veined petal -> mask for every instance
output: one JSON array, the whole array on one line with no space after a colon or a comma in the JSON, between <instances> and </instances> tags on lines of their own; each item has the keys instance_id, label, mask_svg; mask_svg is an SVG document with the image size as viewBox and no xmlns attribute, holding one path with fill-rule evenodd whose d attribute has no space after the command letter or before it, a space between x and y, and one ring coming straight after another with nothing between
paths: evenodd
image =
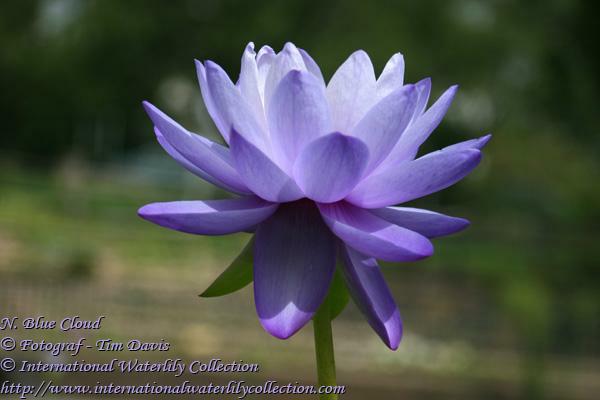
<instances>
[{"instance_id":1,"label":"veined petal","mask_svg":"<svg viewBox=\"0 0 600 400\"><path fill-rule=\"evenodd\" d=\"M231 130L234 125L238 133L242 135L250 142L265 152L269 153L267 136L261 127L252 109L241 93L238 87L233 84L223 69L216 64L210 61L206 61L205 65L206 71L206 77L212 100L219 118L223 125L220 129L223 129L222 134L230 140Z\"/></svg>"},{"instance_id":2,"label":"veined petal","mask_svg":"<svg viewBox=\"0 0 600 400\"><path fill-rule=\"evenodd\" d=\"M155 203L149 204L139 209L138 215L146 220L167 228L188 233L206 235L221 235L243 231L263 221L274 213L279 205L267 202L253 196L236 199L199 201L182 201Z\"/></svg>"},{"instance_id":3,"label":"veined petal","mask_svg":"<svg viewBox=\"0 0 600 400\"><path fill-rule=\"evenodd\" d=\"M367 171L370 171L382 162L392 149L410 122L414 113L418 98L418 94L414 85L406 85L396 90L381 100L368 111L366 115L362 118L352 130L352 135L362 140L369 147L370 157Z\"/></svg>"},{"instance_id":4,"label":"veined petal","mask_svg":"<svg viewBox=\"0 0 600 400\"><path fill-rule=\"evenodd\" d=\"M428 257L433 254L433 247L430 241L420 234L399 226L391 224L367 211L343 202L332 204L317 204L326 223L337 237L343 240L347 245L367 255L387 261L414 261Z\"/></svg>"},{"instance_id":5,"label":"veined petal","mask_svg":"<svg viewBox=\"0 0 600 400\"><path fill-rule=\"evenodd\" d=\"M387 207L384 208L369 210L373 214L393 224L398 225L421 234L429 238L439 237L452 234L461 231L469 226L469 221L462 218L453 217L427 210L415 208L403 207Z\"/></svg>"},{"instance_id":6,"label":"veined petal","mask_svg":"<svg viewBox=\"0 0 600 400\"><path fill-rule=\"evenodd\" d=\"M354 126L365 114L375 101L376 97L376 80L372 64L370 59L366 52L359 50L352 54L339 68L335 73L328 84L326 92L331 111L334 130L342 132L350 132Z\"/></svg>"},{"instance_id":7,"label":"veined petal","mask_svg":"<svg viewBox=\"0 0 600 400\"><path fill-rule=\"evenodd\" d=\"M287 75L290 71L295 70L306 71L306 67L300 53L294 44L289 42L284 45L283 50L277 54L271 64L265 83L265 92L264 103L267 107L267 112L271 102L271 98L283 77Z\"/></svg>"},{"instance_id":8,"label":"veined petal","mask_svg":"<svg viewBox=\"0 0 600 400\"><path fill-rule=\"evenodd\" d=\"M480 150L484 148L490 140L492 136L491 134L487 134L478 138L468 140L451 145L444 148L441 150L448 151L453 151L469 149L475 149Z\"/></svg>"},{"instance_id":9,"label":"veined petal","mask_svg":"<svg viewBox=\"0 0 600 400\"><path fill-rule=\"evenodd\" d=\"M308 142L331 131L331 121L327 101L325 97L324 88L318 80L310 72L294 70L288 73L281 81L272 97L268 113L268 117L274 156L286 171L290 171L297 156Z\"/></svg>"},{"instance_id":10,"label":"veined petal","mask_svg":"<svg viewBox=\"0 0 600 400\"><path fill-rule=\"evenodd\" d=\"M379 173L374 173L358 184L346 199L349 202L364 208L378 208L406 202L441 190L452 185L463 178L475 168L481 160L481 154L479 150L472 149L462 150L442 150L431 153L412 161L408 161L396 166L387 169Z\"/></svg>"},{"instance_id":11,"label":"veined petal","mask_svg":"<svg viewBox=\"0 0 600 400\"><path fill-rule=\"evenodd\" d=\"M327 203L333 202L343 199L354 187L362 176L369 158L369 152L365 144L358 139L335 132L316 139L305 147L298 157L293 169L293 173L295 180L306 196L318 202Z\"/></svg>"},{"instance_id":12,"label":"veined petal","mask_svg":"<svg viewBox=\"0 0 600 400\"><path fill-rule=\"evenodd\" d=\"M403 86L405 67L404 56L400 53L395 53L386 64L380 76L377 81L377 97L381 99Z\"/></svg>"},{"instance_id":13,"label":"veined petal","mask_svg":"<svg viewBox=\"0 0 600 400\"><path fill-rule=\"evenodd\" d=\"M251 41L246 47L242 57L240 74L238 82L238 86L242 95L251 108L254 115L261 126L263 132L267 132L267 127L263 104L259 86L259 78L258 69L256 61L256 54L254 51L254 45Z\"/></svg>"},{"instance_id":14,"label":"veined petal","mask_svg":"<svg viewBox=\"0 0 600 400\"><path fill-rule=\"evenodd\" d=\"M281 205L278 211L270 218L258 226L256 233L254 268L254 289L256 309L262 325L273 336L283 339L290 337L310 320L326 296L335 270L335 242L330 232L324 224L315 206L310 202L305 201Z\"/></svg>"},{"instance_id":15,"label":"veined petal","mask_svg":"<svg viewBox=\"0 0 600 400\"><path fill-rule=\"evenodd\" d=\"M375 259L360 253L347 246L343 246L342 255L344 261L342 269L343 276L352 298L371 326L389 348L395 351L398 347L402 336L402 323L399 311L377 263Z\"/></svg>"},{"instance_id":16,"label":"veined petal","mask_svg":"<svg viewBox=\"0 0 600 400\"><path fill-rule=\"evenodd\" d=\"M233 161L229 149L198 135L192 134L157 108L148 102L143 102L145 110L164 139L167 142L190 163L210 176L232 188L237 192L244 193L248 193L248 188L242 181L233 164Z\"/></svg>"},{"instance_id":17,"label":"veined petal","mask_svg":"<svg viewBox=\"0 0 600 400\"><path fill-rule=\"evenodd\" d=\"M159 129L155 127L154 130L158 141L162 148L175 160L182 166L189 171L210 183L227 191L239 194L252 194L252 192L246 188L242 189L239 187L232 186L212 176L205 171L195 165L173 147L162 134ZM239 184L243 185L239 180Z\"/></svg>"},{"instance_id":18,"label":"veined petal","mask_svg":"<svg viewBox=\"0 0 600 400\"><path fill-rule=\"evenodd\" d=\"M323 86L325 86L325 82L321 71L318 65L310 55L304 49L298 48L301 55L307 70L315 76Z\"/></svg>"},{"instance_id":19,"label":"veined petal","mask_svg":"<svg viewBox=\"0 0 600 400\"><path fill-rule=\"evenodd\" d=\"M387 159L380 166L380 168L386 168L389 166L396 166L400 163L405 161L414 159L421 144L425 142L429 136L442 120L452 102L458 87L455 85L446 90L440 97L427 111L414 121L404 133L391 152Z\"/></svg>"},{"instance_id":20,"label":"veined petal","mask_svg":"<svg viewBox=\"0 0 600 400\"><path fill-rule=\"evenodd\" d=\"M239 134L234 127L231 133L231 140L230 144L232 154L237 170L249 189L262 198L274 202L286 202L301 199L304 195L293 180L282 170L266 155L259 149Z\"/></svg>"}]
</instances>

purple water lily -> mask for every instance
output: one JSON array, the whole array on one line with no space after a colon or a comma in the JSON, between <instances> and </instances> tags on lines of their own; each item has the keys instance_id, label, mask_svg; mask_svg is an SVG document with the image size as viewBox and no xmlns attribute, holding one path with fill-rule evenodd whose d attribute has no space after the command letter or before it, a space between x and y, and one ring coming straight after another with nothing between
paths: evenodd
<instances>
[{"instance_id":1,"label":"purple water lily","mask_svg":"<svg viewBox=\"0 0 600 400\"><path fill-rule=\"evenodd\" d=\"M243 231L254 231L254 292L256 309L262 325L270 334L283 339L290 337L310 320L326 297L336 269L336 259L342 260L341 271L350 294L372 327L389 348L397 349L402 335L402 323L398 309L376 261L405 262L428 258L434 252L430 238L452 234L467 227L467 220L420 209L394 206L441 190L459 181L478 165L482 156L480 151L491 136L470 140L418 157L419 148L441 121L458 89L455 85L447 89L431 107L427 108L431 85L429 77L414 84L404 84L404 60L401 54L393 55L377 79L370 59L364 51L356 51L341 65L327 85L315 60L289 42L278 54L266 45L256 53L251 42L243 53L240 78L235 85L222 68L210 61L196 63L202 98L227 147L190 132L148 102L144 106L154 125L158 141L166 151L186 169L213 184L239 196L226 200L182 201L149 204L139 210L140 216L161 226L193 234L220 235Z\"/></svg>"}]
</instances>

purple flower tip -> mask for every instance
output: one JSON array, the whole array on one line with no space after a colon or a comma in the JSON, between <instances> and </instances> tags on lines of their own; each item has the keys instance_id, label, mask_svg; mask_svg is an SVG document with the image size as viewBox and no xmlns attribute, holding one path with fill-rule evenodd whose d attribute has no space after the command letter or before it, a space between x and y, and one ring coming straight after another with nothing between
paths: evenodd
<instances>
[{"instance_id":1,"label":"purple flower tip","mask_svg":"<svg viewBox=\"0 0 600 400\"><path fill-rule=\"evenodd\" d=\"M491 139L492 138L492 134L488 134L478 139L478 142L476 147L479 149L483 149Z\"/></svg>"}]
</instances>

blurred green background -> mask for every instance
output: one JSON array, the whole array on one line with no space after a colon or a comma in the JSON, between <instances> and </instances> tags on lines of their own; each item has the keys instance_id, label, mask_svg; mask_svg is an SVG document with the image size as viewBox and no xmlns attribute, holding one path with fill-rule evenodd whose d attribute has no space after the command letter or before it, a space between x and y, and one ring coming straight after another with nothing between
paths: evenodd
<instances>
[{"instance_id":1,"label":"blurred green background","mask_svg":"<svg viewBox=\"0 0 600 400\"><path fill-rule=\"evenodd\" d=\"M592 1L485 1L463 0L441 1L165 1L17 0L0 3L0 315L108 316L103 335L119 338L167 339L181 357L244 359L262 364L261 377L309 383L315 382L310 325L289 341L277 341L262 330L254 313L251 288L217 300L197 297L247 242L247 234L209 239L164 230L138 219L136 209L147 202L220 197L224 194L178 167L158 146L140 102L148 98L192 130L217 139L216 130L205 111L195 78L193 58L218 62L236 80L242 51L247 41L280 49L287 40L309 51L321 67L327 80L352 51L361 48L369 52L378 73L392 53L404 53L408 83L431 75L434 98L454 82L461 88L444 122L425 146L427 151L490 132L495 135L478 170L453 188L411 204L469 218L473 226L459 235L435 241L436 255L421 263L386 266L385 272L404 317L405 337L398 352L387 351L352 304L334 324L339 383L349 385L347 398L460 399L595 399L600 388L600 173L600 117L598 110L600 63L597 48L597 12ZM64 376L64 382L84 379Z\"/></svg>"}]
</instances>

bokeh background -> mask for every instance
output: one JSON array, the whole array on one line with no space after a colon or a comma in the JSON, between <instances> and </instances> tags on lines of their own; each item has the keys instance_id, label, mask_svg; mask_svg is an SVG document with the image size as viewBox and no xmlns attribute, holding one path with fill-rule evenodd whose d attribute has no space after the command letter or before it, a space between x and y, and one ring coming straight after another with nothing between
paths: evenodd
<instances>
[{"instance_id":1,"label":"bokeh background","mask_svg":"<svg viewBox=\"0 0 600 400\"><path fill-rule=\"evenodd\" d=\"M244 359L262 364L262 373L242 379L315 382L311 325L285 343L264 333L254 314L251 286L225 298L203 299L196 297L242 249L248 235L208 238L167 231L138 219L135 209L151 201L222 197L222 193L178 167L158 146L140 102L148 98L191 129L216 139L216 130L205 111L196 82L193 58L216 60L236 79L242 50L248 41L280 48L289 40L308 50L319 63L327 80L350 53L361 47L371 55L377 72L398 50L405 55L407 82L433 77L433 99L454 82L461 88L446 118L425 147L427 151L490 132L495 135L478 170L455 187L411 204L469 218L473 226L456 236L435 241L436 256L420 263L384 266L405 321L405 338L397 353L387 350L351 303L334 324L339 383L349 385L347 399L595 399L600 391L600 147L598 101L600 68L597 47L597 12L592 1L562 0L530 1L372 1L354 0L284 1L14 0L0 3L0 315L107 316L101 337L171 341L171 357ZM55 376L56 382L82 382L91 377ZM32 378L3 374L0 380ZM90 352L86 359L102 359L102 354ZM114 377L122 383L144 378Z\"/></svg>"}]
</instances>

